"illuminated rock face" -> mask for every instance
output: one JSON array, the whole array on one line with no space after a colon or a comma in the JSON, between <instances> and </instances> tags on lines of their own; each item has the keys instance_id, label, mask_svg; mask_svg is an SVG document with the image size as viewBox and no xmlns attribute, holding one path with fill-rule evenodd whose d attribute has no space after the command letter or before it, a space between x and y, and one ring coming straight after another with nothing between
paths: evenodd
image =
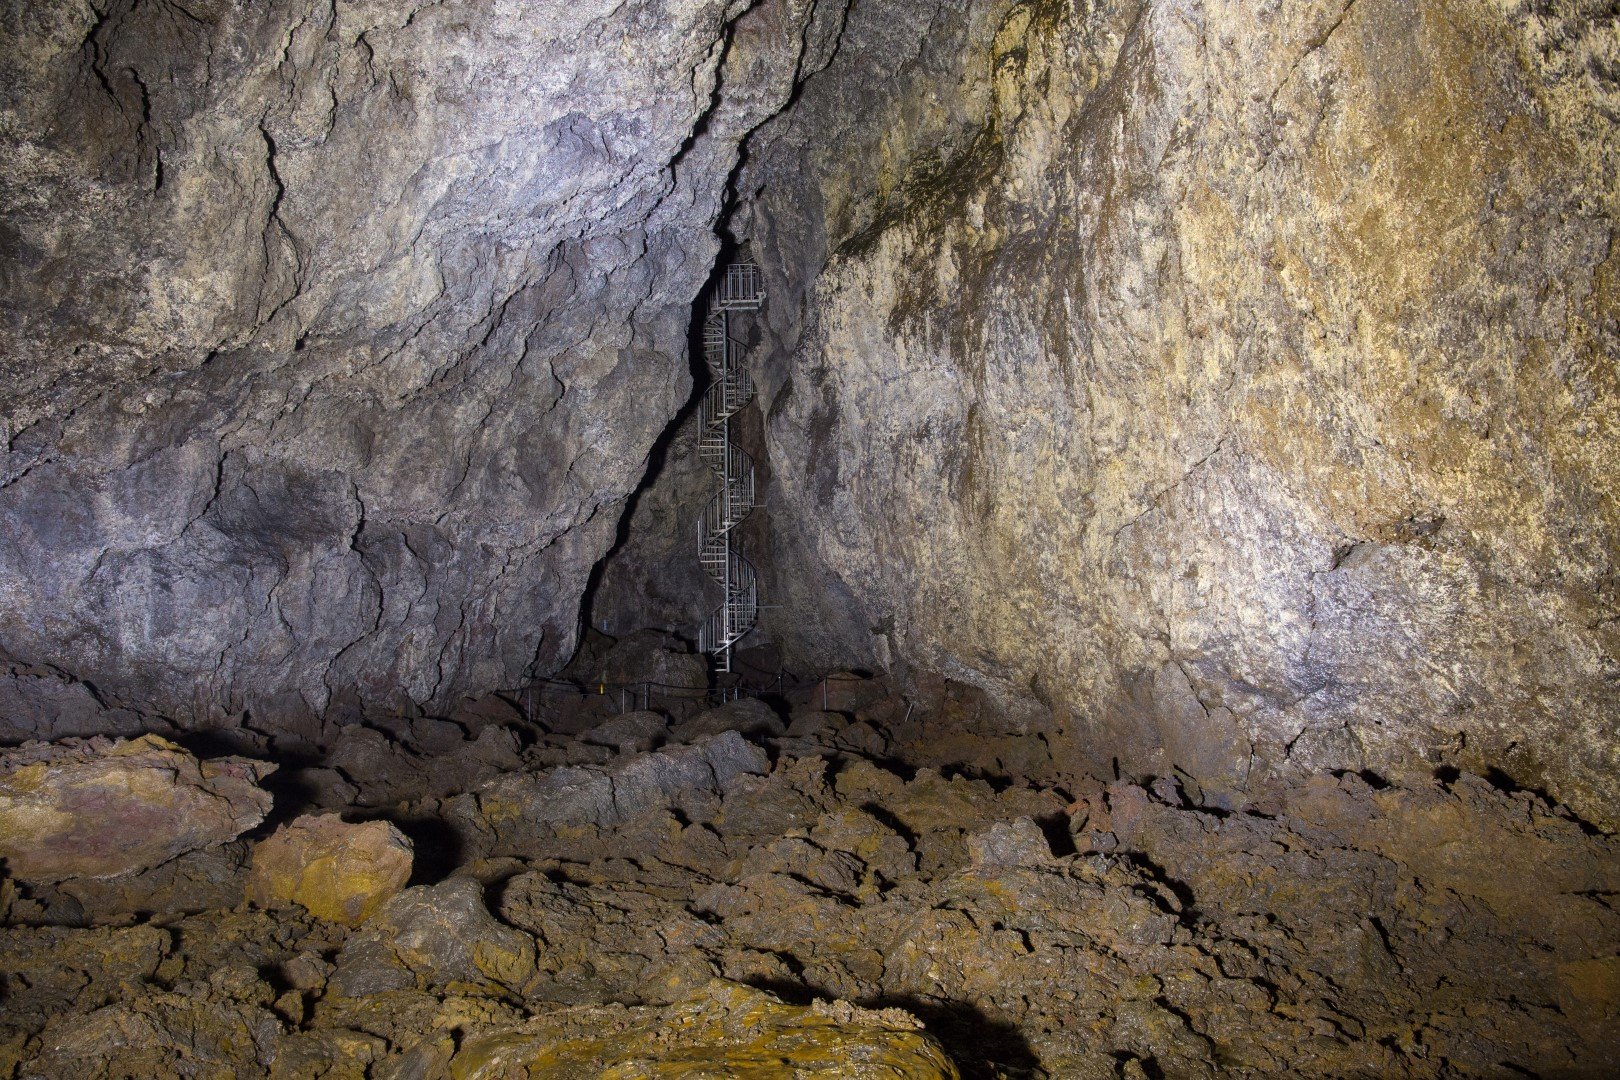
<instances>
[{"instance_id":1,"label":"illuminated rock face","mask_svg":"<svg viewBox=\"0 0 1620 1080\"><path fill-rule=\"evenodd\" d=\"M348 824L335 814L301 816L255 845L246 895L260 905L294 902L319 918L357 926L404 888L413 867L413 845L395 826L382 820Z\"/></svg>"},{"instance_id":2,"label":"illuminated rock face","mask_svg":"<svg viewBox=\"0 0 1620 1080\"><path fill-rule=\"evenodd\" d=\"M6 285L0 323L6 456L0 468L0 661L0 738L140 728L154 710L188 723L281 723L339 706L435 707L557 668L574 650L580 602L656 442L689 396L689 305L712 269L727 190L739 197L732 228L772 277L759 374L771 538L756 537L776 636L799 668L879 667L980 685L1068 769L1182 775L1199 800L1236 806L1279 776L1330 769L1499 768L1605 824L1619 824L1616 416L1620 257L1614 254L1618 32L1601 5L1529 12L1495 0L1108 3L768 0L743 12L714 0L311 8L283 0L249 7L34 7L2 30ZM677 618L699 588L655 578L690 558L679 469L631 522L626 572L602 577L614 634Z\"/></svg>"},{"instance_id":3,"label":"illuminated rock face","mask_svg":"<svg viewBox=\"0 0 1620 1080\"><path fill-rule=\"evenodd\" d=\"M0 332L5 453L0 470L0 649L22 665L9 680L4 738L97 726L52 673L89 680L102 701L198 722L251 716L267 725L350 701L385 707L448 701L556 668L574 649L579 600L656 437L691 391L685 344L690 305L720 246L713 230L741 137L786 101L794 80L824 62L838 15L786 1L742 14L719 0L504 4L462 0L416 8L279 1L252 5L35 5L1 30L5 284Z\"/></svg>"},{"instance_id":4,"label":"illuminated rock face","mask_svg":"<svg viewBox=\"0 0 1620 1080\"><path fill-rule=\"evenodd\" d=\"M762 378L776 500L796 531L777 551L783 581L805 581L777 632L806 653L897 664L983 685L1049 737L1069 767L1192 776L1210 802L1236 803L1281 772L1496 767L1611 826L1620 822L1614 707L1620 696L1620 501L1616 501L1620 264L1612 236L1619 160L1614 16L1530 15L1507 4L1357 2L985 6L943 21L853 22L838 60L760 140L773 148L746 171L755 246L803 301L771 306L785 358ZM819 594L857 600L854 633L804 615ZM894 78L874 93L864 71L882 53Z\"/></svg>"}]
</instances>

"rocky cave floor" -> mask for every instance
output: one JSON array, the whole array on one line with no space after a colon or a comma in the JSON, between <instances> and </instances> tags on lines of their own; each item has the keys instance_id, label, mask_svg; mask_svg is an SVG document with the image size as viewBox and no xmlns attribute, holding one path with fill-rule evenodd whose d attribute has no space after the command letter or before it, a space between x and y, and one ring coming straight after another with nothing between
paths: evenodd
<instances>
[{"instance_id":1,"label":"rocky cave floor","mask_svg":"<svg viewBox=\"0 0 1620 1080\"><path fill-rule=\"evenodd\" d=\"M847 680L774 701L621 714L610 696L542 700L529 712L497 700L454 718L347 727L262 743L258 757L281 758L270 816L242 836L122 877L4 882L0 1076L61 1077L951 1076L1060 1077L1613 1075L1620 1066L1620 866L1615 842L1539 797L1460 774L1404 788L1359 775L1319 776L1243 813L1197 809L1175 781L1042 784L948 762L965 749L878 680ZM404 832L409 881L376 873L376 835L366 834L278 893L265 838L301 816L340 811L349 823L386 819ZM112 739L59 745L52 775L114 752ZM133 753L182 753L151 741L115 744ZM1018 750L1002 738L992 756L1004 765Z\"/></svg>"}]
</instances>

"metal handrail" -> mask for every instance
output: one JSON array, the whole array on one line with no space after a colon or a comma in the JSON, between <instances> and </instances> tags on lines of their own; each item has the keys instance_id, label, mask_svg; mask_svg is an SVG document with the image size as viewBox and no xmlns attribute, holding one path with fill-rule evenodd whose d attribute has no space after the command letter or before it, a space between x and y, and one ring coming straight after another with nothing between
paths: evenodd
<instances>
[{"instance_id":1,"label":"metal handrail","mask_svg":"<svg viewBox=\"0 0 1620 1080\"><path fill-rule=\"evenodd\" d=\"M724 598L699 626L699 649L716 657L720 672L730 672L733 646L756 626L758 614L757 571L735 548L733 531L755 507L755 471L752 457L732 442L731 418L754 398L752 380L737 362L742 343L730 334L730 311L759 310L765 299L763 275L754 263L728 265L715 290L703 329L704 360L715 379L700 404L699 459L717 474L718 490L700 512L697 521L698 558L705 572L721 586Z\"/></svg>"},{"instance_id":2,"label":"metal handrail","mask_svg":"<svg viewBox=\"0 0 1620 1080\"><path fill-rule=\"evenodd\" d=\"M717 287L714 299L714 308L721 311L742 310L757 310L764 304L765 296L763 276L759 267L752 263L735 263L728 266Z\"/></svg>"}]
</instances>

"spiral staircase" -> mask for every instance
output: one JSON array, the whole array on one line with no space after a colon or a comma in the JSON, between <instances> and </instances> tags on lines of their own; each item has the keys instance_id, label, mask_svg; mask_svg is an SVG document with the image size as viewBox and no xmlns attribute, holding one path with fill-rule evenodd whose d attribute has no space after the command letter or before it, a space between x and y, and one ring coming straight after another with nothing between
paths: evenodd
<instances>
[{"instance_id":1,"label":"spiral staircase","mask_svg":"<svg viewBox=\"0 0 1620 1080\"><path fill-rule=\"evenodd\" d=\"M738 551L734 531L755 506L755 471L752 457L732 441L731 418L753 399L753 385L741 363L741 343L730 334L733 312L758 310L764 302L763 278L758 267L748 262L729 265L716 288L703 328L704 357L713 379L700 405L699 456L717 476L717 490L697 518L698 557L705 572L722 587L723 600L705 619L699 630L699 649L714 657L719 672L730 672L733 646L753 629L759 616L757 571Z\"/></svg>"}]
</instances>

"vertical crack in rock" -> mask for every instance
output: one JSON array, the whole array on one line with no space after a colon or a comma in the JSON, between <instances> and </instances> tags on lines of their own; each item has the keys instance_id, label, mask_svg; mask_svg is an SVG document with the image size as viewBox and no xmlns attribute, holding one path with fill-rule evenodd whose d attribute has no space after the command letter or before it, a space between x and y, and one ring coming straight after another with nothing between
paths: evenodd
<instances>
[{"instance_id":1,"label":"vertical crack in rock","mask_svg":"<svg viewBox=\"0 0 1620 1080\"><path fill-rule=\"evenodd\" d=\"M163 4L65 14L14 28L12 114L4 190L32 192L6 223L26 276L8 299L2 351L25 377L7 384L9 459L0 512L10 541L0 553L0 646L19 659L55 663L102 688L109 701L204 724L245 712L274 727L340 696L366 708L446 701L557 668L571 653L579 601L659 433L690 394L685 339L690 304L709 272L740 142L790 98L814 4L676 5L655 19L650 1L566 10L427 4L396 14L278 1L248 10L172 13ZM126 184L104 161L142 162ZM683 93L714 72L709 101ZM121 122L91 123L103 102Z\"/></svg>"}]
</instances>

